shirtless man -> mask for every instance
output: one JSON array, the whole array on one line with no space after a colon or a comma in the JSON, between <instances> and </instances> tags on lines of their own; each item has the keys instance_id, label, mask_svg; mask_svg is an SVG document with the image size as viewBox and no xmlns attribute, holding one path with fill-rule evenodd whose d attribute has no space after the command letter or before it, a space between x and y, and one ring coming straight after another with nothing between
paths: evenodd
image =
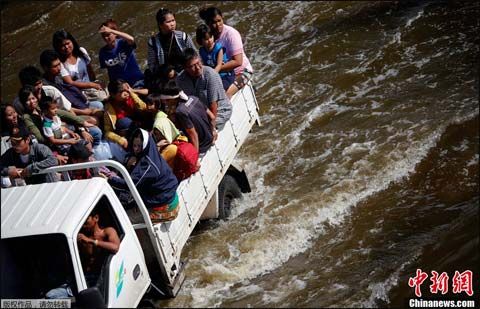
<instances>
[{"instance_id":1,"label":"shirtless man","mask_svg":"<svg viewBox=\"0 0 480 309\"><path fill-rule=\"evenodd\" d=\"M94 209L87 219L77 237L83 267L88 286L90 287L95 285L101 272L102 267L105 259L109 254L114 254L118 251L120 243L119 237L116 231L113 227L109 227L101 228L98 223L100 218L98 212Z\"/></svg>"}]
</instances>

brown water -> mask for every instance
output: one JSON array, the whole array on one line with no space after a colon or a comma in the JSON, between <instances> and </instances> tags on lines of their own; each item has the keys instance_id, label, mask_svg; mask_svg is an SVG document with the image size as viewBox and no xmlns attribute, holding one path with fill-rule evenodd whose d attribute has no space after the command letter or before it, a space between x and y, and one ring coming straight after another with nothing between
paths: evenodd
<instances>
[{"instance_id":1,"label":"brown water","mask_svg":"<svg viewBox=\"0 0 480 309\"><path fill-rule=\"evenodd\" d=\"M263 126L254 129L237 157L245 166L253 191L237 202L230 221L220 221L194 234L184 252L188 261L185 284L176 299L159 301L160 306L182 307L403 307L415 291L406 284L417 270L447 272L451 279L456 271L473 270L476 290L473 299L479 300L479 106L479 2L414 2L215 2L224 12L226 23L238 29L246 40L246 51L256 72L255 81ZM2 100L11 101L18 90L17 72L26 64L37 64L40 51L51 46L51 33L62 27L71 32L93 57L97 74L102 77L98 64L98 51L103 42L95 30L104 19L111 17L119 21L123 30L134 35L137 41L139 63L146 68L146 40L155 29L155 13L165 2L26 2L5 4L2 10L1 55ZM172 3L167 6L177 12L177 27L192 34L200 20L195 13L203 3L194 2ZM426 281L421 289L427 297L430 283ZM455 296L449 292L443 299Z\"/></svg>"}]
</instances>

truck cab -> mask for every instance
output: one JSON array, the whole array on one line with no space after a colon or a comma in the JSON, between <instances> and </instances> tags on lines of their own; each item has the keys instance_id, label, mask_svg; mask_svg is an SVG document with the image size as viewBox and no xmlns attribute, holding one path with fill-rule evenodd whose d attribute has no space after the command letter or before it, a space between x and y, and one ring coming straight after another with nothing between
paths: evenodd
<instances>
[{"instance_id":1,"label":"truck cab","mask_svg":"<svg viewBox=\"0 0 480 309\"><path fill-rule=\"evenodd\" d=\"M2 263L2 298L21 298L33 299L44 298L49 290L67 283L72 290L74 302L81 299L79 292L94 288L98 289L106 307L128 307L137 305L149 287L151 280L148 273L142 248L126 213L112 189L105 179L96 177L91 179L50 183L14 188L2 191L2 219L1 223L2 233L1 247ZM94 209L100 214L101 224L115 228L120 238L120 246L117 254L108 255L103 262L102 272L95 286L88 286L85 278L84 263L80 256L77 240L78 234L87 218Z\"/></svg>"}]
</instances>

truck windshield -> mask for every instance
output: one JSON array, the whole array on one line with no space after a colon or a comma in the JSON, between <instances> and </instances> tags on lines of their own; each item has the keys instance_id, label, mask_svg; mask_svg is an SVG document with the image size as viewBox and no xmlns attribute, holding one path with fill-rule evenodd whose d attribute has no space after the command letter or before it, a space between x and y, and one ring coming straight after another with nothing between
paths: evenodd
<instances>
[{"instance_id":1,"label":"truck windshield","mask_svg":"<svg viewBox=\"0 0 480 309\"><path fill-rule=\"evenodd\" d=\"M0 247L2 280L1 289L1 299L37 299L46 298L48 292L56 288L67 285L71 290L73 295L77 295L77 291L71 257L66 237L62 234L48 234L31 236L1 239Z\"/></svg>"}]
</instances>

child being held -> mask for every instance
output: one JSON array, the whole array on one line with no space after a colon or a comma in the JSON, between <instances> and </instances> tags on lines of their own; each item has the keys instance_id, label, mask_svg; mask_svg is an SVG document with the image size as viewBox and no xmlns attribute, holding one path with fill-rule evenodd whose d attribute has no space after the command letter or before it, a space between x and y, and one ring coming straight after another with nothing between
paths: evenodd
<instances>
[{"instance_id":1,"label":"child being held","mask_svg":"<svg viewBox=\"0 0 480 309\"><path fill-rule=\"evenodd\" d=\"M40 103L40 107L43 114L43 133L49 142L52 147L52 150L56 150L59 154L63 155L67 155L69 149L71 145L75 144L80 141L80 136L65 126L62 122L59 116L57 116L57 109L58 111L57 103L52 97L47 96L42 99Z\"/></svg>"},{"instance_id":2,"label":"child being held","mask_svg":"<svg viewBox=\"0 0 480 309\"><path fill-rule=\"evenodd\" d=\"M202 24L197 27L196 32L196 41L200 46L199 51L203 64L212 67L215 71L219 73L221 77L224 90L227 91L228 89L233 83L235 79L235 74L233 69L227 72L220 72L222 64L229 61L228 56L226 53L226 49L219 42L215 42L213 33L211 29L208 25Z\"/></svg>"}]
</instances>

